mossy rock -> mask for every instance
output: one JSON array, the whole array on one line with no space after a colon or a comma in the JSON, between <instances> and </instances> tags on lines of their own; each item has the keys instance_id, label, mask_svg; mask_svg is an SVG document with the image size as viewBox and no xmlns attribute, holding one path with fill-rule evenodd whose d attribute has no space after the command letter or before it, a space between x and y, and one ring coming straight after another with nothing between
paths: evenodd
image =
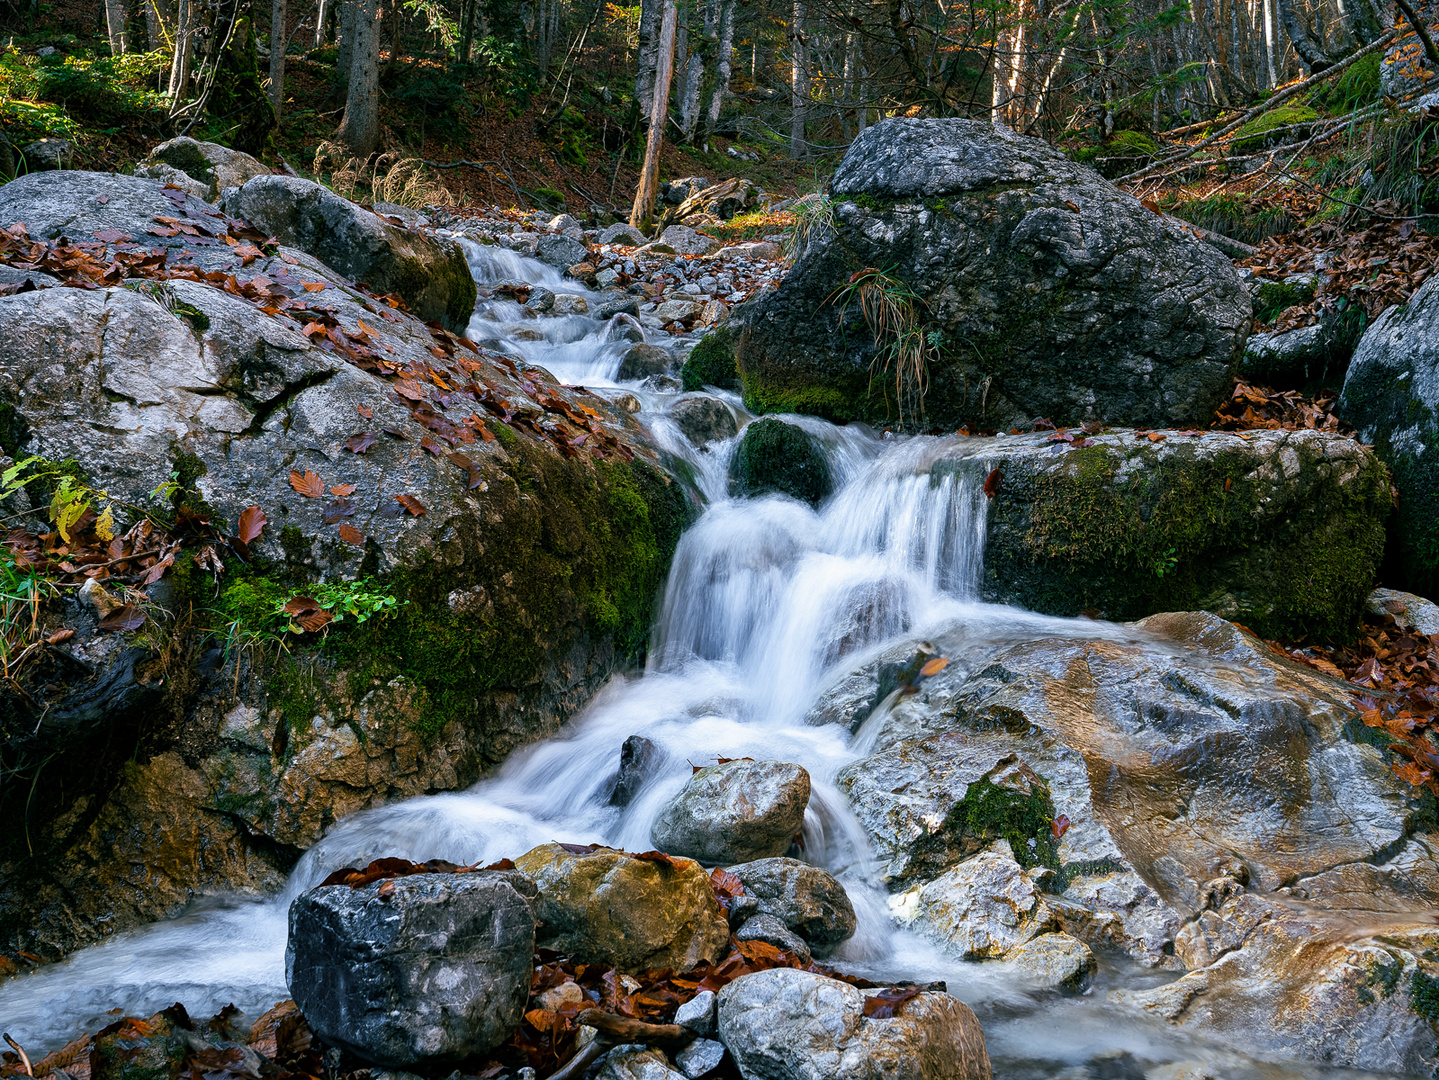
<instances>
[{"instance_id":1,"label":"mossy rock","mask_svg":"<svg viewBox=\"0 0 1439 1080\"><path fill-rule=\"evenodd\" d=\"M815 438L796 425L771 417L754 421L745 430L731 467L731 491L737 496L756 496L771 493L781 493L815 506L833 490L833 479L823 449Z\"/></svg>"},{"instance_id":2,"label":"mossy rock","mask_svg":"<svg viewBox=\"0 0 1439 1080\"><path fill-rule=\"evenodd\" d=\"M1310 303L1314 298L1317 289L1315 283L1277 282L1262 280L1254 292L1255 319L1260 323L1269 323L1290 307Z\"/></svg>"},{"instance_id":3,"label":"mossy rock","mask_svg":"<svg viewBox=\"0 0 1439 1080\"><path fill-rule=\"evenodd\" d=\"M1090 445L1055 456L1040 435L1006 439L982 467L1001 471L1000 490L989 504L982 594L986 598L1056 615L1090 614L1123 621L1166 611L1211 611L1265 636L1341 642L1353 638L1365 598L1374 585L1384 546L1384 524L1390 504L1387 472L1375 454L1346 437L1315 432L1264 432L1241 436L1213 433L1194 438L1172 434L1156 442L1127 433L1102 436Z\"/></svg>"},{"instance_id":4,"label":"mossy rock","mask_svg":"<svg viewBox=\"0 0 1439 1080\"><path fill-rule=\"evenodd\" d=\"M1287 105L1275 109L1242 126L1235 135L1233 146L1241 154L1263 149L1271 140L1270 132L1283 127L1310 122L1319 118L1315 109L1305 105ZM1301 131L1283 133L1272 138L1279 140L1303 135Z\"/></svg>"},{"instance_id":5,"label":"mossy rock","mask_svg":"<svg viewBox=\"0 0 1439 1080\"><path fill-rule=\"evenodd\" d=\"M720 327L705 335L690 352L681 369L681 378L684 390L690 392L699 390L706 386L737 390L741 388L731 333L728 327Z\"/></svg>"}]
</instances>

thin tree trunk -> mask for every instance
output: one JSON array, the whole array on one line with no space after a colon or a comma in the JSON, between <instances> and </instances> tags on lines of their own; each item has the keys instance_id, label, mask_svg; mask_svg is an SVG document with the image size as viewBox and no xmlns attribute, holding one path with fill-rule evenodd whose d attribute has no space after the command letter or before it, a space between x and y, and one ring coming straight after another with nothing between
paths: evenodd
<instances>
[{"instance_id":1,"label":"thin tree trunk","mask_svg":"<svg viewBox=\"0 0 1439 1080\"><path fill-rule=\"evenodd\" d=\"M178 0L176 7L176 26L174 38L174 47L168 92L172 100L177 103L187 90L190 68L191 37L193 17L193 0Z\"/></svg>"},{"instance_id":2,"label":"thin tree trunk","mask_svg":"<svg viewBox=\"0 0 1439 1080\"><path fill-rule=\"evenodd\" d=\"M794 0L792 20L789 33L791 48L792 113L791 122L791 157L798 160L808 155L805 135L805 123L810 94L809 83L808 45L805 29L806 12L804 0Z\"/></svg>"},{"instance_id":3,"label":"thin tree trunk","mask_svg":"<svg viewBox=\"0 0 1439 1080\"><path fill-rule=\"evenodd\" d=\"M1332 66L1332 62L1309 36L1307 25L1295 8L1295 0L1276 0L1283 25L1296 53L1310 74L1316 74Z\"/></svg>"},{"instance_id":4,"label":"thin tree trunk","mask_svg":"<svg viewBox=\"0 0 1439 1080\"><path fill-rule=\"evenodd\" d=\"M122 55L128 51L125 0L105 0L105 10L109 42L112 55Z\"/></svg>"},{"instance_id":5,"label":"thin tree trunk","mask_svg":"<svg viewBox=\"0 0 1439 1080\"><path fill-rule=\"evenodd\" d=\"M330 14L333 0L319 0L316 25L314 35L314 47L318 49L323 46L327 18Z\"/></svg>"},{"instance_id":6,"label":"thin tree trunk","mask_svg":"<svg viewBox=\"0 0 1439 1080\"><path fill-rule=\"evenodd\" d=\"M477 0L466 0L462 9L462 31L459 54L461 64L468 64L472 54L475 26L479 4Z\"/></svg>"},{"instance_id":7,"label":"thin tree trunk","mask_svg":"<svg viewBox=\"0 0 1439 1080\"><path fill-rule=\"evenodd\" d=\"M728 92L731 77L734 29L734 16L737 0L718 0L718 13L717 48L715 62L715 77L704 112L701 144L707 146L710 138L718 123L724 100Z\"/></svg>"},{"instance_id":8,"label":"thin tree trunk","mask_svg":"<svg viewBox=\"0 0 1439 1080\"><path fill-rule=\"evenodd\" d=\"M644 161L629 222L632 227L647 233L652 224L654 204L658 189L659 156L667 122L670 85L672 77L678 12L674 0L666 0L657 45L657 67L653 84L652 105Z\"/></svg>"},{"instance_id":9,"label":"thin tree trunk","mask_svg":"<svg viewBox=\"0 0 1439 1080\"><path fill-rule=\"evenodd\" d=\"M336 5L338 27L337 34L337 46L336 73L348 83L353 62L357 4L357 0L332 0Z\"/></svg>"},{"instance_id":10,"label":"thin tree trunk","mask_svg":"<svg viewBox=\"0 0 1439 1080\"><path fill-rule=\"evenodd\" d=\"M378 145L380 136L378 111L379 39L377 20L377 0L346 0L353 9L354 30L349 81L345 112L335 138L360 162L366 162Z\"/></svg>"},{"instance_id":11,"label":"thin tree trunk","mask_svg":"<svg viewBox=\"0 0 1439 1080\"><path fill-rule=\"evenodd\" d=\"M286 30L287 0L272 0L269 67L270 97L277 125L281 119L284 96L285 66L285 53L288 40Z\"/></svg>"},{"instance_id":12,"label":"thin tree trunk","mask_svg":"<svg viewBox=\"0 0 1439 1080\"><path fill-rule=\"evenodd\" d=\"M652 110L652 95L658 67L659 33L664 0L642 0L639 26L635 91L635 101L642 116L648 116Z\"/></svg>"}]
</instances>

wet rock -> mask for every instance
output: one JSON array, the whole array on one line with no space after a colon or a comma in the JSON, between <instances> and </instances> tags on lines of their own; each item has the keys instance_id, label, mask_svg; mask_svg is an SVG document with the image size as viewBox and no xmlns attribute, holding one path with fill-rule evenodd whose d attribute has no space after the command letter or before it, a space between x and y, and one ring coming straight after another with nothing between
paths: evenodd
<instances>
[{"instance_id":1,"label":"wet rock","mask_svg":"<svg viewBox=\"0 0 1439 1080\"><path fill-rule=\"evenodd\" d=\"M482 872L465 875L419 875L375 883L357 890L335 885L302 894L291 906L285 975L292 994L314 1032L331 1045L346 1047L366 1060L394 1068L459 1061L498 1046L521 1021L528 996L535 935L535 888L528 880L514 873Z\"/></svg>"},{"instance_id":2,"label":"wet rock","mask_svg":"<svg viewBox=\"0 0 1439 1080\"><path fill-rule=\"evenodd\" d=\"M1375 589L1366 600L1366 612L1379 618L1387 615L1394 618L1396 626L1427 636L1439 634L1439 606L1424 598L1411 593L1388 589Z\"/></svg>"},{"instance_id":3,"label":"wet rock","mask_svg":"<svg viewBox=\"0 0 1439 1080\"><path fill-rule=\"evenodd\" d=\"M664 323L676 322L681 323L690 321L698 317L702 310L702 305L692 300L680 299L671 299L657 305L653 315Z\"/></svg>"},{"instance_id":4,"label":"wet rock","mask_svg":"<svg viewBox=\"0 0 1439 1080\"><path fill-rule=\"evenodd\" d=\"M824 452L818 441L797 425L775 418L763 418L747 425L733 459L730 472L732 495L751 497L776 492L816 505L832 492L833 480Z\"/></svg>"},{"instance_id":5,"label":"wet rock","mask_svg":"<svg viewBox=\"0 0 1439 1080\"><path fill-rule=\"evenodd\" d=\"M1002 840L991 849L966 860L919 889L911 925L959 957L966 960L997 959L1038 935L1045 927L1049 912L1041 905L1035 875L1024 870L1014 859L1009 845Z\"/></svg>"},{"instance_id":6,"label":"wet rock","mask_svg":"<svg viewBox=\"0 0 1439 1080\"><path fill-rule=\"evenodd\" d=\"M787 762L735 760L701 769L692 775L683 790L662 809L652 827L651 838L657 848L715 865L783 855L801 828L810 794L810 779L805 769Z\"/></svg>"},{"instance_id":7,"label":"wet rock","mask_svg":"<svg viewBox=\"0 0 1439 1080\"><path fill-rule=\"evenodd\" d=\"M666 350L657 346L642 343L634 345L625 352L616 376L617 380L625 381L638 380L655 375L667 374L673 364L673 356Z\"/></svg>"},{"instance_id":8,"label":"wet rock","mask_svg":"<svg viewBox=\"0 0 1439 1080\"><path fill-rule=\"evenodd\" d=\"M216 203L227 188L242 186L253 177L271 174L271 170L261 162L247 154L215 143L197 141L186 135L158 144L135 169L135 175L169 181L172 169L201 186L200 198Z\"/></svg>"},{"instance_id":9,"label":"wet rock","mask_svg":"<svg viewBox=\"0 0 1439 1080\"><path fill-rule=\"evenodd\" d=\"M567 294L555 294L552 309L552 315L575 315L588 313L588 302L583 296L565 293Z\"/></svg>"},{"instance_id":10,"label":"wet rock","mask_svg":"<svg viewBox=\"0 0 1439 1080\"><path fill-rule=\"evenodd\" d=\"M896 400L893 373L870 379L878 349L858 305L829 301L859 266L884 267L927 305L926 328L967 347L947 349L929 363L923 426L1011 428L1041 415L1071 426L1089 418L1142 426L1205 426L1226 394L1252 325L1251 299L1226 257L1047 144L983 121L891 118L869 128L855 139L832 179L833 227L812 229L794 267L777 290L751 303L737 347L747 402L758 412L807 412L836 420L865 419L892 425L915 405Z\"/></svg>"},{"instance_id":11,"label":"wet rock","mask_svg":"<svg viewBox=\"0 0 1439 1080\"><path fill-rule=\"evenodd\" d=\"M926 992L906 1003L893 1018L868 1018L863 1015L864 994L850 985L815 974L792 969L775 969L741 976L720 991L718 1015L719 1035L744 1076L792 1080L990 1080L991 1072L980 1026L967 1006L944 993Z\"/></svg>"},{"instance_id":12,"label":"wet rock","mask_svg":"<svg viewBox=\"0 0 1439 1080\"><path fill-rule=\"evenodd\" d=\"M684 1080L684 1075L671 1069L663 1052L637 1044L625 1044L608 1051L597 1063L597 1069L593 1072L594 1080Z\"/></svg>"},{"instance_id":13,"label":"wet rock","mask_svg":"<svg viewBox=\"0 0 1439 1080\"><path fill-rule=\"evenodd\" d=\"M767 914L756 914L745 921L734 936L737 941L762 941L794 954L801 964L808 964L811 956L810 948L804 940L792 931L779 919Z\"/></svg>"},{"instance_id":14,"label":"wet rock","mask_svg":"<svg viewBox=\"0 0 1439 1080\"><path fill-rule=\"evenodd\" d=\"M1356 428L1358 440L1370 445L1391 470L1399 498L1389 530L1385 582L1426 597L1439 596L1439 279L1421 285L1406 305L1388 308L1363 334L1350 364L1336 412Z\"/></svg>"},{"instance_id":15,"label":"wet rock","mask_svg":"<svg viewBox=\"0 0 1439 1080\"><path fill-rule=\"evenodd\" d=\"M598 243L602 245L610 245L617 244L627 246L639 246L645 243L646 239L641 232L628 224L621 222L609 226L599 234Z\"/></svg>"},{"instance_id":16,"label":"wet rock","mask_svg":"<svg viewBox=\"0 0 1439 1080\"><path fill-rule=\"evenodd\" d=\"M1082 942L1064 933L1053 932L1041 934L1005 953L1005 961L1028 982L1039 987L1058 989L1072 993L1081 993L1088 988L1098 967L1097 961L1091 949Z\"/></svg>"},{"instance_id":17,"label":"wet rock","mask_svg":"<svg viewBox=\"0 0 1439 1080\"><path fill-rule=\"evenodd\" d=\"M780 857L758 860L729 867L729 871L739 878L748 893L758 899L760 913L773 916L814 945L833 945L850 938L855 932L857 921L853 906L842 884L825 870L794 859Z\"/></svg>"},{"instance_id":18,"label":"wet rock","mask_svg":"<svg viewBox=\"0 0 1439 1080\"><path fill-rule=\"evenodd\" d=\"M714 991L702 990L688 1001L680 1005L676 1012L674 1023L693 1031L702 1036L710 1035L714 1032L717 996Z\"/></svg>"},{"instance_id":19,"label":"wet rock","mask_svg":"<svg viewBox=\"0 0 1439 1080\"><path fill-rule=\"evenodd\" d=\"M721 327L706 334L691 350L685 360L681 373L684 390L696 391L708 386L736 390L741 389L736 366L731 332L725 327Z\"/></svg>"},{"instance_id":20,"label":"wet rock","mask_svg":"<svg viewBox=\"0 0 1439 1080\"><path fill-rule=\"evenodd\" d=\"M594 317L602 321L611 319L618 315L628 315L634 317L639 316L639 306L636 298L620 295L604 301L597 306L594 312Z\"/></svg>"},{"instance_id":21,"label":"wet rock","mask_svg":"<svg viewBox=\"0 0 1439 1080\"><path fill-rule=\"evenodd\" d=\"M539 846L515 861L518 869L533 878L539 888L539 946L571 954L583 962L611 964L626 972L668 967L680 972L703 962L713 963L727 953L729 926L700 865L688 859L646 860L608 848L576 853L556 844Z\"/></svg>"},{"instance_id":22,"label":"wet rock","mask_svg":"<svg viewBox=\"0 0 1439 1080\"><path fill-rule=\"evenodd\" d=\"M558 270L563 270L585 261L589 254L588 249L583 243L572 238L561 235L541 236L536 243L534 255L536 259Z\"/></svg>"},{"instance_id":23,"label":"wet rock","mask_svg":"<svg viewBox=\"0 0 1439 1080\"><path fill-rule=\"evenodd\" d=\"M439 321L456 333L464 333L475 305L476 287L462 249L452 240L400 228L314 182L297 177L265 175L254 177L225 199L225 209L281 241L308 253L350 280L364 282L377 292L400 295L418 319Z\"/></svg>"},{"instance_id":24,"label":"wet rock","mask_svg":"<svg viewBox=\"0 0 1439 1080\"><path fill-rule=\"evenodd\" d=\"M659 763L660 749L650 740L642 736L636 735L628 737L622 746L619 769L609 802L613 806L628 806Z\"/></svg>"},{"instance_id":25,"label":"wet rock","mask_svg":"<svg viewBox=\"0 0 1439 1080\"><path fill-rule=\"evenodd\" d=\"M696 1080L709 1074L719 1067L723 1060L726 1052L724 1044L712 1039L701 1038L695 1040L676 1054L675 1063L679 1070L690 1080Z\"/></svg>"},{"instance_id":26,"label":"wet rock","mask_svg":"<svg viewBox=\"0 0 1439 1080\"><path fill-rule=\"evenodd\" d=\"M670 407L669 414L689 441L696 446L733 437L739 431L733 410L724 402L710 395L700 394L679 399Z\"/></svg>"},{"instance_id":27,"label":"wet rock","mask_svg":"<svg viewBox=\"0 0 1439 1080\"><path fill-rule=\"evenodd\" d=\"M710 254L720 247L720 242L685 225L671 225L663 231L659 238L659 242L671 248L675 254L701 256Z\"/></svg>"},{"instance_id":28,"label":"wet rock","mask_svg":"<svg viewBox=\"0 0 1439 1080\"><path fill-rule=\"evenodd\" d=\"M524 307L538 314L548 313L554 308L556 300L556 293L542 286L532 286Z\"/></svg>"},{"instance_id":29,"label":"wet rock","mask_svg":"<svg viewBox=\"0 0 1439 1080\"><path fill-rule=\"evenodd\" d=\"M1163 611L1207 610L1243 624L1263 636L1343 640L1353 633L1378 568L1391 501L1380 457L1349 437L1312 431L1184 434L1172 431L1141 438L1125 430L1090 437L1081 449L1062 449L1043 432L995 439L957 439L941 455L940 473L953 469L977 488L981 478L998 469L999 488L986 507L982 596L1049 614L1077 615L1086 610L1110 619L1132 619Z\"/></svg>"}]
</instances>

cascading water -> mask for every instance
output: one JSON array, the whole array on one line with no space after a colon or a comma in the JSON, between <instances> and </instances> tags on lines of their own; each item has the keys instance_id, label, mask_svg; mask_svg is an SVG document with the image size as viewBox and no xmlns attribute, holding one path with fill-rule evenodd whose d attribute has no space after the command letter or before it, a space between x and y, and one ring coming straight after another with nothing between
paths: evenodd
<instances>
[{"instance_id":1,"label":"cascading water","mask_svg":"<svg viewBox=\"0 0 1439 1080\"><path fill-rule=\"evenodd\" d=\"M1127 1051L1150 1061L1205 1059L1229 1076L1312 1077L1334 1072L1314 1066L1264 1064L1141 1019L1112 1015L1102 1005L1106 987L1160 983L1173 976L1106 966L1091 996L1066 1000L1034 994L988 967L949 959L932 943L895 927L862 834L834 781L841 768L866 754L867 733L805 723L806 712L830 682L900 642L962 628L974 655L950 655L951 664L973 664L999 644L1045 635L1118 636L1121 629L1100 623L1045 618L977 602L987 501L979 488L982 472L932 474L931 463L948 444L938 439L885 440L856 425L841 429L814 419L794 419L826 445L837 491L819 511L783 497L731 500L724 479L735 439L696 450L663 415L670 396L634 387L644 419L669 450L686 461L708 506L678 544L645 673L616 678L560 736L518 751L503 767L465 792L413 799L343 819L302 858L283 894L273 898L219 898L198 903L181 918L118 936L50 967L0 985L0 1026L41 1053L105 1022L109 1008L144 1016L179 999L198 1016L233 1002L252 1014L285 997L283 957L288 902L338 868L385 856L487 863L553 840L647 850L652 820L691 773L691 762L743 756L794 761L809 770L814 788L805 830L807 856L842 877L854 900L861 926L832 961L879 979L942 979L981 1016L998 1077L1053 1077L1098 1055ZM470 332L569 381L613 387L627 332L638 325L622 316L607 323L580 316L525 320L517 304L492 300L482 308ZM469 245L472 264L481 283L517 278L573 293L575 284L512 252ZM638 733L659 749L654 773L628 807L608 805L621 746Z\"/></svg>"}]
</instances>

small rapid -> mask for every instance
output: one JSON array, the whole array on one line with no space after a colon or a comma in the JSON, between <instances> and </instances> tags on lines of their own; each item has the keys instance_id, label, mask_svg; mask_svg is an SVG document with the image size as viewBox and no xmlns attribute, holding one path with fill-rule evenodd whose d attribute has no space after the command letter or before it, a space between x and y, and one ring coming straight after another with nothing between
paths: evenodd
<instances>
[{"instance_id":1,"label":"small rapid","mask_svg":"<svg viewBox=\"0 0 1439 1080\"><path fill-rule=\"evenodd\" d=\"M679 542L658 611L647 668L613 678L579 717L553 738L529 745L467 791L411 799L344 818L302 857L282 894L271 897L218 897L197 902L180 918L116 936L61 962L0 984L0 1026L40 1053L107 1022L109 1009L143 1017L179 999L196 1016L233 1002L252 1016L287 996L283 960L288 902L338 868L386 856L474 863L513 857L550 840L648 850L652 822L698 765L722 757L772 758L799 763L810 772L813 792L805 827L806 857L839 876L855 901L860 929L830 961L876 979L942 980L980 1016L998 1077L1057 1078L1086 1063L1128 1053L1147 1061L1202 1060L1229 1078L1337 1076L1320 1066L1256 1061L1237 1051L1104 1006L1107 989L1160 984L1174 977L1107 959L1089 996L1065 1000L1033 992L994 965L965 964L895 924L865 838L835 780L841 769L867 754L867 732L805 722L818 697L848 672L906 641L942 636L973 643L972 654L950 654L951 664L975 664L1000 644L1046 635L1133 636L1110 624L1049 618L979 602L987 505L981 469L937 472L931 466L951 442L931 437L887 439L857 424L839 428L811 418L791 418L822 441L835 478L835 493L817 509L780 496L733 500L725 476L738 437L694 448L665 413L675 393L615 380L623 350L641 326L629 316L526 318L512 300L486 300L469 334L569 382L636 395L641 419L689 474L707 505ZM476 278L484 285L519 280L570 293L584 292L548 268L509 251L466 244ZM609 805L621 747L631 735L643 735L659 749L652 774L629 806Z\"/></svg>"}]
</instances>

